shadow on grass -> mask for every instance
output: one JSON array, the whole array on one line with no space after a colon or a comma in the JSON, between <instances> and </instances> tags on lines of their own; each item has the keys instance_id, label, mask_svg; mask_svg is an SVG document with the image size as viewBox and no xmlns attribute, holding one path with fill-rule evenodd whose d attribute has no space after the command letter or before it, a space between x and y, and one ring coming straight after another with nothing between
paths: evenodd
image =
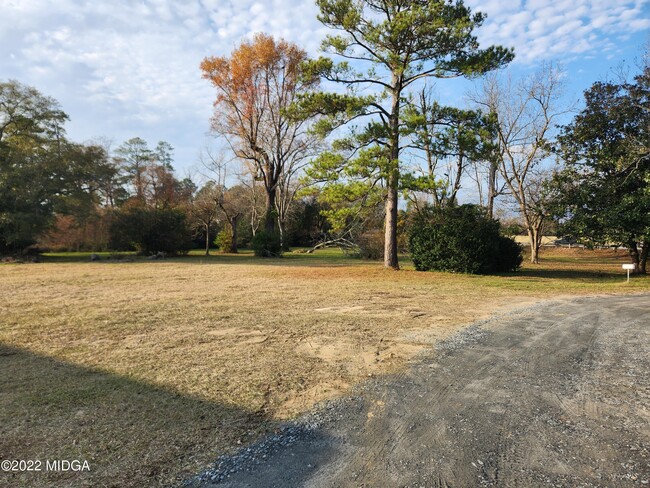
<instances>
[{"instance_id":1,"label":"shadow on grass","mask_svg":"<svg viewBox=\"0 0 650 488\"><path fill-rule=\"evenodd\" d=\"M504 276L525 278L548 279L566 279L603 280L620 280L623 275L618 273L600 270L589 270L546 268L524 268L514 273L510 273Z\"/></svg>"},{"instance_id":2,"label":"shadow on grass","mask_svg":"<svg viewBox=\"0 0 650 488\"><path fill-rule=\"evenodd\" d=\"M132 264L180 263L198 265L242 265L296 267L320 267L324 268L347 267L384 269L381 260L366 260L343 254L338 248L322 249L310 254L304 252L300 249L285 253L281 258L256 258L251 250L243 250L238 254L222 254L215 251L206 257L202 251L193 251L188 255L168 258L161 260L151 260L133 253L121 253L122 260L109 259L112 253L97 253L101 260L96 263L90 261L90 253L51 253L43 255L42 260L45 263ZM514 278L518 281L558 280L563 279L578 281L615 282L625 278L625 274L620 270L620 264L629 260L627 255L622 254L614 256L600 256L596 255L572 256L555 255L548 257L543 257L540 265L526 265L515 273L500 273L491 276L507 278ZM413 270L413 264L409 254L400 254L400 268L407 270ZM646 279L641 274L640 279Z\"/></svg>"},{"instance_id":3,"label":"shadow on grass","mask_svg":"<svg viewBox=\"0 0 650 488\"><path fill-rule=\"evenodd\" d=\"M260 414L208 401L132 379L46 357L0 343L0 460L42 460L41 472L0 472L0 486L170 486L199 472L229 446L252 441L278 424ZM89 462L90 472L45 472L46 460L77 460Z\"/></svg>"},{"instance_id":4,"label":"shadow on grass","mask_svg":"<svg viewBox=\"0 0 650 488\"><path fill-rule=\"evenodd\" d=\"M227 264L232 265L240 264L245 265L286 266L325 266L330 267L339 266L372 265L380 265L380 261L370 261L348 256L337 250L324 250L309 254L298 250L284 253L282 257L276 258L260 258L255 256L251 250L245 250L236 254L223 254L214 252L207 256L202 253L192 252L185 256L176 256L158 260L151 260L145 256L139 256L134 253L119 253L119 258L113 253L106 252L98 253L99 261L91 261L90 257L93 253L88 252L72 253L46 253L41 256L41 262L46 263L104 263L108 264L129 263L145 263L174 262L190 264L211 265Z\"/></svg>"}]
</instances>

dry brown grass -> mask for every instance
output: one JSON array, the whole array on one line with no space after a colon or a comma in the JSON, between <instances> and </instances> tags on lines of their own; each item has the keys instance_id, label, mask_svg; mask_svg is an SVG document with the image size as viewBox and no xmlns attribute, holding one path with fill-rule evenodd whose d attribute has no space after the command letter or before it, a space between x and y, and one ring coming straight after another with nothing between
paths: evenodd
<instances>
[{"instance_id":1,"label":"dry brown grass","mask_svg":"<svg viewBox=\"0 0 650 488\"><path fill-rule=\"evenodd\" d=\"M402 367L419 351L470 322L504 308L524 304L543 297L580 293L585 294L648 291L649 278L639 278L626 286L619 264L627 260L623 253L564 250L545 253L546 261L512 276L487 277L385 270L379 264L344 259L331 252L314 256L296 255L272 262L243 257L190 258L161 262L108 263L68 262L0 266L0 459L86 459L91 464L91 473L31 473L15 476L0 473L0 484L14 485L135 486L170 484L199 470L218 455L269 430L279 420L305 410L318 401L340 394L370 374L391 373Z\"/></svg>"}]
</instances>

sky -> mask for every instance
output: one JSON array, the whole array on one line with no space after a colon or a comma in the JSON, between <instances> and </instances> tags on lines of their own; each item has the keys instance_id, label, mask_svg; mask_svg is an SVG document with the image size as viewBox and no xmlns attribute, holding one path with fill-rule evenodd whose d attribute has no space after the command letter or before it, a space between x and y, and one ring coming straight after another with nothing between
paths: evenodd
<instances>
[{"instance_id":1,"label":"sky","mask_svg":"<svg viewBox=\"0 0 650 488\"><path fill-rule=\"evenodd\" d=\"M71 119L67 126L68 136L77 143L99 138L111 140L114 148L131 137L143 137L153 148L160 139L169 142L175 149L175 166L180 177L198 167L198 154L212 139L209 133L209 123L215 92L202 77L198 65L205 56L227 55L243 40L260 31L292 41L304 47L313 56L319 55L320 42L329 31L317 21L317 8L312 0L238 0L129 1L125 0L0 0L0 81L14 79L56 99ZM566 75L568 96L576 100L593 82L611 77L612 69L624 63L633 64L650 41L650 0L464 0L473 10L487 13L488 17L483 26L475 32L482 46L501 44L515 49L514 73L525 74L546 61L561 63ZM437 90L442 103L461 103L466 84L445 81Z\"/></svg>"}]
</instances>

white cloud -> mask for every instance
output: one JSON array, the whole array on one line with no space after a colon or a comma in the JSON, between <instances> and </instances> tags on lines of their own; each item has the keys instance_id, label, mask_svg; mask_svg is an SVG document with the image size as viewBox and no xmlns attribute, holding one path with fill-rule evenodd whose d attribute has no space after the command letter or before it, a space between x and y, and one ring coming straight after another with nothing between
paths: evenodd
<instances>
[{"instance_id":1,"label":"white cloud","mask_svg":"<svg viewBox=\"0 0 650 488\"><path fill-rule=\"evenodd\" d=\"M134 2L130 0L0 0L0 74L36 86L44 93L58 99L71 116L76 136L103 135L121 138L152 134L152 143L163 138L180 147L193 145L207 130L214 95L208 83L201 79L198 64L207 55L226 55L243 39L261 31L296 42L315 55L326 30L316 19L317 9L312 0L189 0L181 2L166 0L147 0ZM516 47L517 62L527 64L550 58L561 59L577 55L602 57L602 52L614 57L621 37L650 29L649 0L512 0L465 0L472 8L489 14L486 23L477 33L482 44L494 43Z\"/></svg>"},{"instance_id":2,"label":"white cloud","mask_svg":"<svg viewBox=\"0 0 650 488\"><path fill-rule=\"evenodd\" d=\"M489 15L486 24L477 33L480 41L485 44L499 44L515 48L516 63L531 64L550 59L557 60L569 59L574 55L601 52L613 43L626 38L632 34L650 29L650 0L581 0L564 1L558 0L529 0L522 2L504 2L496 0L465 0L474 11L481 11Z\"/></svg>"},{"instance_id":3,"label":"white cloud","mask_svg":"<svg viewBox=\"0 0 650 488\"><path fill-rule=\"evenodd\" d=\"M226 55L243 39L261 30L299 43L316 53L323 27L316 21L316 5L298 0L268 2L209 0L174 2L166 0L149 0L134 2L127 0L101 1L61 0L0 0L0 74L35 86L45 93L58 99L72 117L72 125L80 128L84 138L90 134L123 137L146 133L167 132L180 139L190 140L189 130L202 137L207 128L214 95L208 83L200 77L199 63L207 55Z\"/></svg>"}]
</instances>

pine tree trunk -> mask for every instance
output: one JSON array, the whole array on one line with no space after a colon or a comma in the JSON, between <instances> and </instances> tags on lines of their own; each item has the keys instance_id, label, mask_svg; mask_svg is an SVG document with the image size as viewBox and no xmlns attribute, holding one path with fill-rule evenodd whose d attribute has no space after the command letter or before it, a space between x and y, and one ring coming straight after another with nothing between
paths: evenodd
<instances>
[{"instance_id":1,"label":"pine tree trunk","mask_svg":"<svg viewBox=\"0 0 650 488\"><path fill-rule=\"evenodd\" d=\"M397 217L398 195L397 189L395 184L389 177L389 186L385 209L386 213L385 218L384 262L384 266L388 268L399 269L397 250Z\"/></svg>"},{"instance_id":2,"label":"pine tree trunk","mask_svg":"<svg viewBox=\"0 0 650 488\"><path fill-rule=\"evenodd\" d=\"M142 170L140 167L136 167L136 195L137 199L143 202L144 200L144 191L142 177Z\"/></svg>"},{"instance_id":3,"label":"pine tree trunk","mask_svg":"<svg viewBox=\"0 0 650 488\"><path fill-rule=\"evenodd\" d=\"M489 218L494 218L494 203L496 196L496 187L497 165L494 163L490 163L490 168L489 173L487 205L487 211Z\"/></svg>"},{"instance_id":4,"label":"pine tree trunk","mask_svg":"<svg viewBox=\"0 0 650 488\"><path fill-rule=\"evenodd\" d=\"M392 83L393 88L392 95L392 104L390 120L389 164L387 182L387 192L385 208L385 230L384 253L384 267L398 270L399 268L397 249L397 221L398 199L399 177L399 122L401 87L399 76L393 72Z\"/></svg>"}]
</instances>

